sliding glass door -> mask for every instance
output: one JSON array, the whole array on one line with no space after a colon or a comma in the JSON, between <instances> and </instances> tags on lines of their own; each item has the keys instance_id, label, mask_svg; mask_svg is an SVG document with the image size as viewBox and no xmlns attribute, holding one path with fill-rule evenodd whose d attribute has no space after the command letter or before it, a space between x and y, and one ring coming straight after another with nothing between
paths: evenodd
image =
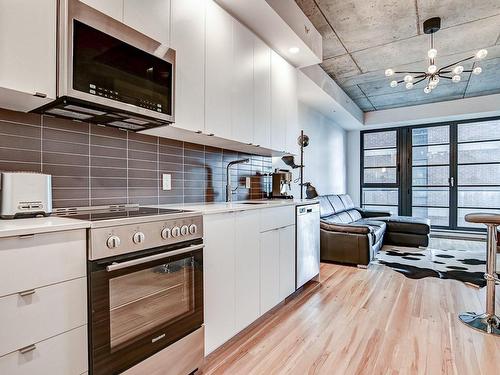
<instances>
[{"instance_id":1,"label":"sliding glass door","mask_svg":"<svg viewBox=\"0 0 500 375\"><path fill-rule=\"evenodd\" d=\"M466 228L483 227L479 224L466 223L464 216L472 212L483 212L500 213L500 120L468 123L461 123L457 125L457 192L458 196L457 203L457 228Z\"/></svg>"},{"instance_id":2,"label":"sliding glass door","mask_svg":"<svg viewBox=\"0 0 500 375\"><path fill-rule=\"evenodd\" d=\"M412 129L411 136L412 149L411 150L411 207L413 216L424 217L430 218L432 226L444 227L448 228L450 224L450 187L452 179L450 175L450 126L437 126L435 127L424 127Z\"/></svg>"},{"instance_id":3,"label":"sliding glass door","mask_svg":"<svg viewBox=\"0 0 500 375\"><path fill-rule=\"evenodd\" d=\"M390 212L396 215L398 214L399 198L398 155L398 133L395 129L389 131L365 133L362 140L363 148L362 199L363 207L373 210L378 210Z\"/></svg>"},{"instance_id":4,"label":"sliding glass door","mask_svg":"<svg viewBox=\"0 0 500 375\"><path fill-rule=\"evenodd\" d=\"M420 216L430 218L432 226L436 228L468 230L483 229L481 225L468 224L464 218L466 214L473 212L483 212L500 213L500 119L490 119L478 121L466 121L425 126L415 126L363 132L361 140L362 144L361 192L362 206L368 208L389 211L394 214Z\"/></svg>"}]
</instances>

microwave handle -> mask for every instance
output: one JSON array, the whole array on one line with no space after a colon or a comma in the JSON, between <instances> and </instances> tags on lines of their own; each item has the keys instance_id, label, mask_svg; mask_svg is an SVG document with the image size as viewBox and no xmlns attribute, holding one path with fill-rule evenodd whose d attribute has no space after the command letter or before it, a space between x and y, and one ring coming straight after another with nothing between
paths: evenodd
<instances>
[{"instance_id":1,"label":"microwave handle","mask_svg":"<svg viewBox=\"0 0 500 375\"><path fill-rule=\"evenodd\" d=\"M173 256L197 250L204 248L203 244L198 245L193 245L188 247L166 252L145 257L123 262L118 263L114 263L106 267L107 272L111 272L117 270L145 263L163 258L167 256Z\"/></svg>"}]
</instances>

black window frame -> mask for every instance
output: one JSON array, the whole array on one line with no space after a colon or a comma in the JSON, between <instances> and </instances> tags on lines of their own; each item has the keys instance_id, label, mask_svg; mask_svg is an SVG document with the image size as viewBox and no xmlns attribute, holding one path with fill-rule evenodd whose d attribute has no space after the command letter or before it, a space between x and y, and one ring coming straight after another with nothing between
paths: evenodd
<instances>
[{"instance_id":1,"label":"black window frame","mask_svg":"<svg viewBox=\"0 0 500 375\"><path fill-rule=\"evenodd\" d=\"M360 205L364 207L363 196L363 188L398 188L398 215L411 215L412 207L412 130L418 128L422 128L442 126L449 126L450 130L450 178L454 178L454 184L450 187L449 200L449 215L450 224L448 227L438 226L433 226L433 228L440 229L447 229L461 231L471 231L484 232L486 228L463 227L459 226L458 217L458 165L469 165L500 164L500 162L466 163L458 163L458 145L464 143L474 143L500 141L500 139L493 139L465 142L458 142L458 124L494 121L500 120L500 116L487 117L449 121L427 123L423 124L362 130L360 134ZM396 183L392 184L384 183L380 184L364 183L364 172L365 168L364 157L364 135L370 133L386 132L387 131L396 131L397 139L397 154ZM481 185L479 186L500 187L500 185ZM465 187L469 185L459 185ZM478 212L482 209L478 207Z\"/></svg>"}]
</instances>

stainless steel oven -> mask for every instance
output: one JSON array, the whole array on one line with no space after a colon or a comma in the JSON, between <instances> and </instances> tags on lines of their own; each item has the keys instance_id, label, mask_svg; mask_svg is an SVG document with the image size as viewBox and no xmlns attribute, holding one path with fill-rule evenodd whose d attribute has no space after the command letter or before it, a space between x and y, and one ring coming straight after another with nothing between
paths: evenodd
<instances>
[{"instance_id":1,"label":"stainless steel oven","mask_svg":"<svg viewBox=\"0 0 500 375\"><path fill-rule=\"evenodd\" d=\"M174 122L175 64L175 51L168 47L119 21L112 18L77 0L59 0L57 79L57 100L35 111L57 116L97 123L132 130L142 130Z\"/></svg>"},{"instance_id":2,"label":"stainless steel oven","mask_svg":"<svg viewBox=\"0 0 500 375\"><path fill-rule=\"evenodd\" d=\"M89 262L89 290L91 311L90 332L91 368L94 375L118 374L198 329L203 325L203 245L200 239L149 250Z\"/></svg>"}]
</instances>

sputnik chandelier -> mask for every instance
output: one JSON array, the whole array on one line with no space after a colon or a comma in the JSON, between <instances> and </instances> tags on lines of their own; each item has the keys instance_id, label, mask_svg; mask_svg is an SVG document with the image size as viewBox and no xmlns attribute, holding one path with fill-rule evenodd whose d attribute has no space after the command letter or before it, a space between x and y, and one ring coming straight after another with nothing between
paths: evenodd
<instances>
[{"instance_id":1,"label":"sputnik chandelier","mask_svg":"<svg viewBox=\"0 0 500 375\"><path fill-rule=\"evenodd\" d=\"M461 73L470 73L478 75L482 72L482 68L478 66L471 70L465 70L461 63L473 59L484 59L487 55L487 50L481 49L473 56L468 57L438 69L436 62L437 51L434 45L434 34L440 29L441 21L440 17L435 17L426 20L423 24L424 33L430 34L430 48L427 53L429 60L429 65L426 72L420 71L395 71L392 69L388 69L384 72L387 77L391 77L397 74L406 74L402 80L392 80L389 85L394 88L404 82L406 89L412 89L414 85L424 81L428 81L424 91L428 95L432 90L436 88L441 78L450 80L455 83L461 82Z\"/></svg>"}]
</instances>

